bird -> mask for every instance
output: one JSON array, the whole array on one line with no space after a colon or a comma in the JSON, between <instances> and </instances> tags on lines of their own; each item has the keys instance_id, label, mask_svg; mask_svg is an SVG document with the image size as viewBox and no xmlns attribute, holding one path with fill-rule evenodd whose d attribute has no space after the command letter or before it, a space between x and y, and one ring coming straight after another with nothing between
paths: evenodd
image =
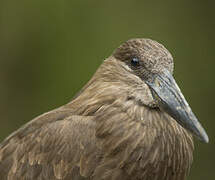
<instances>
[{"instance_id":1,"label":"bird","mask_svg":"<svg viewBox=\"0 0 215 180\"><path fill-rule=\"evenodd\" d=\"M194 114L173 77L174 64L172 55L163 45L154 40L143 38L129 39L115 49L111 55L103 61L93 76L73 99L65 105L43 114L33 119L6 138L0 145L0 176L2 180L185 180L189 174L193 159L193 153L194 147L193 136L206 143L210 142L206 132Z\"/></svg>"}]
</instances>

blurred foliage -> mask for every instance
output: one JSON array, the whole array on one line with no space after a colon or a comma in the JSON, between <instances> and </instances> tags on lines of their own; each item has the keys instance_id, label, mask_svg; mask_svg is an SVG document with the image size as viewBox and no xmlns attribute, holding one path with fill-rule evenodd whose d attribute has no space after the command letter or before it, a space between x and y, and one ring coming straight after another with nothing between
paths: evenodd
<instances>
[{"instance_id":1,"label":"blurred foliage","mask_svg":"<svg viewBox=\"0 0 215 180\"><path fill-rule=\"evenodd\" d=\"M99 65L120 44L130 38L145 37L154 39L165 45L173 55L175 62L175 77L195 113L206 129L210 138L210 144L204 144L197 141L194 156L194 161L189 180L214 180L214 167L215 157L213 153L215 149L214 138L215 134L213 116L215 103L214 98L215 84L214 79L215 73L214 69L215 63L214 58L215 22L214 24L215 13L214 9L215 1L193 1L185 0L175 1L169 0L163 1L129 0L108 1L98 0L18 0L1 0L0 5L0 109L1 116L0 125L0 140L34 117L42 113L68 102L77 91L88 81Z\"/></svg>"}]
</instances>

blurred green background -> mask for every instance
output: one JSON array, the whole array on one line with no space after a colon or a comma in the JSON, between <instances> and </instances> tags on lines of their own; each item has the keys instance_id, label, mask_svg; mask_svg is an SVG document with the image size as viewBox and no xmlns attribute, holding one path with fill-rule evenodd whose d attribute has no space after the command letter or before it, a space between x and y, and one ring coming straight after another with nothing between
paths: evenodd
<instances>
[{"instance_id":1,"label":"blurred green background","mask_svg":"<svg viewBox=\"0 0 215 180\"><path fill-rule=\"evenodd\" d=\"M165 45L172 54L175 60L175 77L193 110L209 134L210 143L206 144L196 141L193 166L188 180L200 180L204 179L215 180L215 150L214 138L215 134L214 108L215 102L214 96L215 86L215 61L214 57L215 27L215 1L194 1L182 0L178 1L168 0L164 1L124 0L113 1L95 0L18 0L0 0L0 7L0 115L0 141L22 125L38 115L68 102L79 89L87 82L104 59L109 56L118 45L130 38L145 37L154 39Z\"/></svg>"}]
</instances>

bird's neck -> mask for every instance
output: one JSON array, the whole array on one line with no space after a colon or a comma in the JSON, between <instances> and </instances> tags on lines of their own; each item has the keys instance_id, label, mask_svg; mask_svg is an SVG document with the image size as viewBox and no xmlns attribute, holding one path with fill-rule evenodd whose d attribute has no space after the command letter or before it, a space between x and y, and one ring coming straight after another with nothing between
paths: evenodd
<instances>
[{"instance_id":1,"label":"bird's neck","mask_svg":"<svg viewBox=\"0 0 215 180\"><path fill-rule=\"evenodd\" d=\"M118 83L116 82L112 83L106 82L96 82L94 83L93 83L85 89L70 103L65 106L68 106L75 111L73 112L78 115L93 116L96 114L99 109L105 106L110 106L115 105L122 106L127 97L127 93L126 88L116 84Z\"/></svg>"},{"instance_id":2,"label":"bird's neck","mask_svg":"<svg viewBox=\"0 0 215 180\"><path fill-rule=\"evenodd\" d=\"M129 106L132 106L132 102L141 106L154 107L154 101L152 97L151 92L146 84L140 79L136 76L129 73L127 68L124 64L119 62L114 58L110 57L99 67L97 71L92 78L83 88L72 101L72 102L67 105L74 109L75 113L82 115L94 115L95 112L103 106L109 106L107 105L117 106L123 108L125 107L125 102L130 102ZM126 104L126 108L130 108L127 106Z\"/></svg>"},{"instance_id":3,"label":"bird's neck","mask_svg":"<svg viewBox=\"0 0 215 180\"><path fill-rule=\"evenodd\" d=\"M105 105L109 105L112 104L117 101L119 102L122 101L127 98L129 89L128 81L124 80L122 80L122 78L127 78L120 74L124 72L119 71L119 68L122 69L119 64L118 66L115 61L109 59L102 64L92 78L83 88L76 96L72 101L72 102L65 106L69 106L72 109L74 109L75 113L82 115L94 115L95 112L100 108ZM119 79L120 76L121 79Z\"/></svg>"}]
</instances>

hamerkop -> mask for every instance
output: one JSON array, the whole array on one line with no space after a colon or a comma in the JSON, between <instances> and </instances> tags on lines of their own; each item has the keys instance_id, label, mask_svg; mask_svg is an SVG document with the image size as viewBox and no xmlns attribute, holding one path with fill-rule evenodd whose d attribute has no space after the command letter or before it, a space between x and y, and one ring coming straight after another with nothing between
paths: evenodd
<instances>
[{"instance_id":1,"label":"hamerkop","mask_svg":"<svg viewBox=\"0 0 215 180\"><path fill-rule=\"evenodd\" d=\"M192 134L204 142L208 142L208 136L196 118L181 92L173 77L173 58L166 48L157 42L149 39L131 39L117 48L111 56L104 61L92 78L74 98L71 102L59 108L35 118L5 139L0 146L0 180L107 180L184 180L188 174L192 163L193 143Z\"/></svg>"}]
</instances>

